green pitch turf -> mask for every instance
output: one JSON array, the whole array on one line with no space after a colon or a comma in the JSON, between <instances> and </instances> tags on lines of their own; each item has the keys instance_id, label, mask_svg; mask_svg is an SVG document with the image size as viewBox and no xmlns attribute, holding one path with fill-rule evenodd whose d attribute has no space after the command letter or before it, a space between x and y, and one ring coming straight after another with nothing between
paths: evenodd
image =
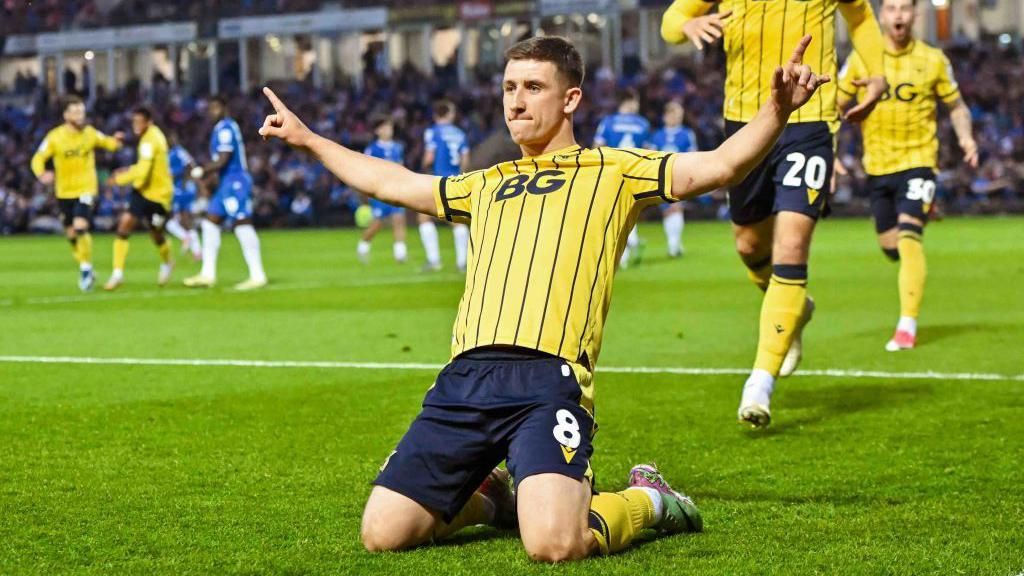
<instances>
[{"instance_id":1,"label":"green pitch turf","mask_svg":"<svg viewBox=\"0 0 1024 576\"><path fill-rule=\"evenodd\" d=\"M474 528L441 545L399 554L367 554L358 543L359 516L376 470L414 416L434 373L423 369L385 369L48 364L0 361L0 574L723 574L957 574L1011 576L1024 572L1024 353L1024 219L961 219L934 224L925 235L930 273L918 350L894 355L882 350L896 319L896 266L883 259L867 221L828 221L818 231L809 272L819 312L807 332L805 370L844 370L836 375L800 376L781 382L773 406L775 424L763 433L741 429L734 419L743 376L601 373L600 367L747 368L753 356L759 298L732 251L728 226L718 222L687 225L685 259L665 260L660 226L646 225L646 262L619 275L597 378L599 432L593 462L601 490L621 489L631 464L652 460L702 507L706 533L645 540L627 553L555 568L529 563L515 535ZM379 238L370 267L355 262L355 231L267 232L262 237L271 288L241 295L226 288L244 277L238 244L224 236L220 289L190 293L179 283L198 266L182 260L173 287L155 289L156 254L143 235L133 238L126 286L116 294L80 295L66 242L56 238L0 238L0 355L34 357L339 361L442 364L462 284L456 272L420 275L418 241L411 236L412 262L402 267L391 262L388 236ZM1005 380L855 376L855 371L1004 374ZM110 236L95 241L99 281L110 272ZM450 235L444 235L445 256L451 271Z\"/></svg>"}]
</instances>

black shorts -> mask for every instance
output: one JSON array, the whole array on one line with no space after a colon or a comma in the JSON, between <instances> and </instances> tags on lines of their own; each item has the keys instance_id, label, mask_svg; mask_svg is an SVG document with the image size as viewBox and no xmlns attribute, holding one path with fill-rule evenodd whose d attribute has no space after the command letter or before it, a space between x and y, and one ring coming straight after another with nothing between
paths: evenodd
<instances>
[{"instance_id":1,"label":"black shorts","mask_svg":"<svg viewBox=\"0 0 1024 576\"><path fill-rule=\"evenodd\" d=\"M805 123L789 124L765 160L749 174L743 182L729 190L728 198L731 218L734 223L744 225L761 221L781 211L788 211L804 214L816 220L828 214L827 200L830 193L834 156L834 143L833 136L826 121ZM726 121L726 136L731 136L743 127L745 123Z\"/></svg>"},{"instance_id":2,"label":"black shorts","mask_svg":"<svg viewBox=\"0 0 1024 576\"><path fill-rule=\"evenodd\" d=\"M446 522L455 517L491 470L504 459L517 485L523 478L540 473L556 473L580 480L591 475L589 464L592 453L593 417L581 404L582 391L572 368L565 360L553 357L524 357L495 360L471 352L454 360L441 371L425 398L422 410L383 466L374 484L396 491L442 514Z\"/></svg>"},{"instance_id":3,"label":"black shorts","mask_svg":"<svg viewBox=\"0 0 1024 576\"><path fill-rule=\"evenodd\" d=\"M74 218L82 218L90 222L90 227L93 211L93 205L95 201L95 196L91 195L83 195L78 198L68 199L58 199L59 208L63 225L65 228L72 227Z\"/></svg>"},{"instance_id":4,"label":"black shorts","mask_svg":"<svg viewBox=\"0 0 1024 576\"><path fill-rule=\"evenodd\" d=\"M876 232L881 233L896 227L898 223L898 214L906 214L926 223L936 192L935 173L931 168L915 168L895 173L878 176L869 176L868 183L871 196L872 213L875 221Z\"/></svg>"},{"instance_id":5,"label":"black shorts","mask_svg":"<svg viewBox=\"0 0 1024 576\"><path fill-rule=\"evenodd\" d=\"M129 201L129 211L136 219L146 222L154 228L162 228L166 222L168 215L168 209L163 205L145 198L142 194L137 191L133 191L130 196Z\"/></svg>"}]
</instances>

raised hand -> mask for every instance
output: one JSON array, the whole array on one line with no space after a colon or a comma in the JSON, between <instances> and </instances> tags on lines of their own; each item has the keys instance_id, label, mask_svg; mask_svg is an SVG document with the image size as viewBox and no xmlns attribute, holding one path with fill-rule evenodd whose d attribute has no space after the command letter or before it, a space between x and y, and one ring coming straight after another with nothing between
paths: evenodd
<instances>
[{"instance_id":1,"label":"raised hand","mask_svg":"<svg viewBox=\"0 0 1024 576\"><path fill-rule=\"evenodd\" d=\"M266 140L272 137L279 138L290 146L301 149L307 149L316 135L293 113L283 103L270 88L264 87L263 92L272 104L274 112L266 117L263 125L257 132Z\"/></svg>"},{"instance_id":2,"label":"raised hand","mask_svg":"<svg viewBox=\"0 0 1024 576\"><path fill-rule=\"evenodd\" d=\"M710 14L688 20L683 26L683 32L693 43L697 49L702 50L706 45L710 45L722 37L726 23L725 20L732 14L732 10L727 10L723 12Z\"/></svg>"},{"instance_id":3,"label":"raised hand","mask_svg":"<svg viewBox=\"0 0 1024 576\"><path fill-rule=\"evenodd\" d=\"M848 122L853 123L858 123L866 119L888 89L888 84L884 76L876 76L874 77L859 79L854 79L851 83L860 88L865 88L865 94L863 98L858 98L858 103L843 114L843 119Z\"/></svg>"},{"instance_id":4,"label":"raised hand","mask_svg":"<svg viewBox=\"0 0 1024 576\"><path fill-rule=\"evenodd\" d=\"M783 113L788 115L805 104L820 86L832 80L828 75L816 75L808 65L803 64L803 56L812 39L811 35L806 35L799 43L788 62L776 68L771 81L771 98Z\"/></svg>"}]
</instances>

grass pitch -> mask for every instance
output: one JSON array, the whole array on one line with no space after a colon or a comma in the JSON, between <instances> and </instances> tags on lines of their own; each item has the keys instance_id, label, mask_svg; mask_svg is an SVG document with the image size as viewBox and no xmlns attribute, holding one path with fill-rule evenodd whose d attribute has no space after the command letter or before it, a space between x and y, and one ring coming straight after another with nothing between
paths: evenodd
<instances>
[{"instance_id":1,"label":"grass pitch","mask_svg":"<svg viewBox=\"0 0 1024 576\"><path fill-rule=\"evenodd\" d=\"M413 264L392 264L388 235L379 238L370 267L356 263L354 231L264 233L263 245L272 287L259 293L235 294L226 287L244 277L238 245L227 236L222 249L221 288L193 293L177 283L197 265L181 260L174 287L156 289L156 253L142 234L133 238L125 288L114 294L77 294L75 270L64 241L57 238L0 238L0 466L0 574L962 574L1012 576L1024 571L1024 289L1022 219L960 219L933 224L925 235L930 274L917 351L892 354L882 350L897 318L896 267L881 256L867 221L826 221L818 231L809 273L819 312L806 334L805 370L841 369L836 375L798 376L782 382L773 401L774 425L763 433L741 429L734 419L743 376L601 372L601 367L747 368L753 357L760 299L733 252L727 224L695 223L686 228L686 258L666 260L660 228L650 224L641 230L649 242L644 264L619 274L597 378L598 433L594 463L600 489L621 489L631 463L655 460L671 481L693 495L705 515L706 533L647 540L624 554L554 568L530 563L514 535L472 528L446 543L401 554L365 554L358 541L359 516L373 476L414 415L434 373L428 369L133 365L134 359L345 361L443 364L462 281L454 272L420 275L416 237L410 238ZM128 359L121 366L37 362L49 356ZM110 271L110 237L96 239L99 281ZM996 375L991 380L944 377L963 372ZM861 377L857 369L893 373L885 377ZM912 379L898 374L940 372Z\"/></svg>"}]
</instances>

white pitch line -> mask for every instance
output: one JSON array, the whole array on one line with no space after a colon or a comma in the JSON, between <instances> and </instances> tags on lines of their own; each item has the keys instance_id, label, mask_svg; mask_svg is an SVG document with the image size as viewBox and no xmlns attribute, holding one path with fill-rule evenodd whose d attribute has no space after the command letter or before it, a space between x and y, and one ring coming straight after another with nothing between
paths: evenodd
<instances>
[{"instance_id":1,"label":"white pitch line","mask_svg":"<svg viewBox=\"0 0 1024 576\"><path fill-rule=\"evenodd\" d=\"M313 282L290 284L272 284L258 291L244 292L229 290L220 291L203 289L175 289L138 291L134 292L85 294L27 298L23 302L30 305L70 304L143 299L189 297L215 292L223 294L253 294L263 292L306 290L332 287L347 288L426 283L447 281L447 278L436 276L414 276L412 277L380 278L370 278L338 283ZM14 299L1 299L0 307L17 305L18 301Z\"/></svg>"},{"instance_id":2,"label":"white pitch line","mask_svg":"<svg viewBox=\"0 0 1024 576\"><path fill-rule=\"evenodd\" d=\"M276 368L364 369L371 370L440 370L443 365L426 363L394 363L339 361L310 361L223 359L120 358L52 356L25 356L8 355L0 357L0 363L121 365L150 366L231 367ZM984 373L900 372L891 372L860 370L829 369L825 370L803 370L794 375L806 377L815 376L864 379L911 379L977 381L1024 381L1024 374L1015 375ZM735 368L652 367L602 366L597 369L597 373L664 374L697 376L722 375L746 375L750 370Z\"/></svg>"}]
</instances>

